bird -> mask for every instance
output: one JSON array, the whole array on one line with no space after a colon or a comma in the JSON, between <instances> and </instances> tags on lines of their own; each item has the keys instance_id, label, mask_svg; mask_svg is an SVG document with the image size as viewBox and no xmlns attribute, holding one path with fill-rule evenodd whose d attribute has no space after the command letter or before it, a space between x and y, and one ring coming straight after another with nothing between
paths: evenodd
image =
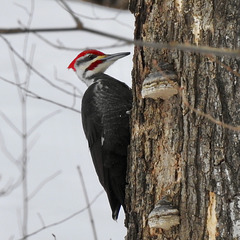
<instances>
[{"instance_id":1,"label":"bird","mask_svg":"<svg viewBox=\"0 0 240 240\"><path fill-rule=\"evenodd\" d=\"M87 140L93 162L98 178L106 193L109 201L112 212L112 219L117 220L121 206L123 207L126 214L125 197L126 175L127 163L128 147L130 143L130 128L129 121L132 104L132 90L125 83L114 78L104 73L110 65L111 65L117 60L130 54L130 52L124 52L112 54L106 54L100 51L92 49L89 49L82 52L69 64L68 68L75 71L79 79L83 81L88 87L84 94L82 99L81 112L83 129Z\"/></svg>"}]
</instances>

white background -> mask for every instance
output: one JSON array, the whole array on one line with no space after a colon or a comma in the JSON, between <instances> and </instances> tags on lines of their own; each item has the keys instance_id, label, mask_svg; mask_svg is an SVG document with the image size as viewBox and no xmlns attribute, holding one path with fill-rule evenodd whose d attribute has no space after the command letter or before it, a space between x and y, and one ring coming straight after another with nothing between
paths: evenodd
<instances>
[{"instance_id":1,"label":"white background","mask_svg":"<svg viewBox=\"0 0 240 240\"><path fill-rule=\"evenodd\" d=\"M27 97L27 128L29 129L45 116L57 110L62 110L41 124L28 138L28 168L27 173L28 191L29 195L37 189L37 194L29 200L28 233L32 233L46 225L59 221L84 208L86 204L79 176L76 167L80 165L91 202L102 189L97 178L89 153L87 143L83 133L80 114L41 100ZM35 48L32 64L35 69L45 76L55 84L71 92L73 88L57 80L56 75L67 82L73 84L83 92L87 89L72 70L68 70L67 67L80 51L60 50L50 46L33 34L14 34L12 35L4 35L18 53L29 61L31 54L31 49ZM19 167L11 161L3 152L7 149L17 162L21 164L22 140L3 118L3 113L20 131L22 127L22 118L21 105L16 87L4 82L0 78L0 191L16 182L22 174ZM33 5L33 17L30 27L50 28L55 27L74 27L75 23L72 18L56 1L44 0L39 1L21 0L0 0L0 28L27 26L29 19L29 14ZM73 1L68 3L75 12L92 18L79 17L85 26L126 37L131 39L133 34L133 17L130 12L105 8L90 4ZM23 197L21 184L7 195L0 196L0 240L15 239L20 239L22 235ZM87 210L59 225L44 230L28 238L36 240L52 240L54 233L57 240L65 240L94 239ZM126 234L124 224L124 214L121 209L119 220L116 222L111 219L111 210L104 192L91 206L99 240L122 240ZM119 41L83 32L71 32L40 33L43 37L56 44L60 43L67 47L83 49L88 48L97 48L114 44ZM12 54L4 41L0 37L0 76L15 83L17 74L22 84L27 78L27 67L14 55L16 66L14 71ZM74 101L73 97L58 90L47 83L35 73L31 73L28 89L43 97L72 107ZM107 73L131 85L132 55L120 60L108 69ZM133 46L126 46L115 48L104 48L99 50L108 53L128 51L133 52ZM55 173L56 177L48 181L41 189L37 187ZM77 98L73 108L80 110L81 99Z\"/></svg>"}]
</instances>

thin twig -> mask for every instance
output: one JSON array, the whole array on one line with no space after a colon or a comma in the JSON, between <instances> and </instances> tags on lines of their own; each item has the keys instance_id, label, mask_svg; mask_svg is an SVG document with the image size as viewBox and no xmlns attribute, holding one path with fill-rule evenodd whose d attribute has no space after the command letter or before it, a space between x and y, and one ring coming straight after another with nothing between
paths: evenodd
<instances>
[{"instance_id":1,"label":"thin twig","mask_svg":"<svg viewBox=\"0 0 240 240\"><path fill-rule=\"evenodd\" d=\"M22 234L24 238L28 233L28 229L29 211L29 206L27 198L28 194L28 141L27 128L28 124L27 119L27 97L26 92L22 91L21 92L19 96L21 104L21 108L22 126L22 146L21 159L22 167L21 171L22 177L22 196L23 206L22 227ZM28 75L28 80L27 78L26 86L28 86L28 83L30 75ZM30 61L29 65L26 70L29 71L29 66L33 63L31 62ZM19 83L16 78L16 84L20 84ZM26 52L23 54L26 55ZM24 50L27 51L27 49Z\"/></svg>"},{"instance_id":2,"label":"thin twig","mask_svg":"<svg viewBox=\"0 0 240 240\"><path fill-rule=\"evenodd\" d=\"M67 86L73 87L71 88L75 91L76 89L79 94L79 96L83 96L83 92L77 87L70 82L59 78L57 73L57 69L55 67L54 70L54 76L56 80L66 85Z\"/></svg>"},{"instance_id":3,"label":"thin twig","mask_svg":"<svg viewBox=\"0 0 240 240\"><path fill-rule=\"evenodd\" d=\"M90 17L89 15L80 14L76 12L71 9L72 13L76 18L76 16L91 20L98 21L114 21L121 25L131 29L133 28L132 26L121 21L120 21L117 19L118 17L122 12L120 9L118 12L117 11L114 17L104 17L100 16L100 17L94 12L96 11L93 11L94 17ZM64 10L68 11L67 9L62 6L58 3Z\"/></svg>"},{"instance_id":4,"label":"thin twig","mask_svg":"<svg viewBox=\"0 0 240 240\"><path fill-rule=\"evenodd\" d=\"M2 132L0 130L0 149L1 149L3 154L14 164L18 167L19 167L19 162L18 162L7 148L5 142Z\"/></svg>"},{"instance_id":5,"label":"thin twig","mask_svg":"<svg viewBox=\"0 0 240 240\"><path fill-rule=\"evenodd\" d=\"M23 10L28 14L26 15L30 15L30 13L28 9L26 9L28 8L20 4L15 2L14 5L15 5Z\"/></svg>"},{"instance_id":6,"label":"thin twig","mask_svg":"<svg viewBox=\"0 0 240 240\"><path fill-rule=\"evenodd\" d=\"M76 12L72 10L72 12L74 15L75 16L81 17L86 19L93 20L104 20L108 21L111 20L115 20L118 16L120 13L121 12L115 13L117 14L113 17L99 17L95 15L97 14L93 14L96 16L92 17L91 17L88 15L81 14ZM57 2L59 5L60 6L65 10L68 11L68 10L59 4L58 1Z\"/></svg>"},{"instance_id":7,"label":"thin twig","mask_svg":"<svg viewBox=\"0 0 240 240\"><path fill-rule=\"evenodd\" d=\"M31 68L28 66L26 66L26 75L24 84L26 89L30 88L29 87L31 74ZM29 59L28 63L29 62L32 67L33 65L34 55L35 53L36 45L32 45L31 47Z\"/></svg>"},{"instance_id":8,"label":"thin twig","mask_svg":"<svg viewBox=\"0 0 240 240\"><path fill-rule=\"evenodd\" d=\"M19 188L19 186L22 182L22 180L21 176L14 182L16 183L12 183L10 182L7 184L6 185L2 190L1 188L0 195L1 196L6 196L12 193L14 189L15 190L18 186Z\"/></svg>"},{"instance_id":9,"label":"thin twig","mask_svg":"<svg viewBox=\"0 0 240 240\"><path fill-rule=\"evenodd\" d=\"M77 26L77 28L81 29L83 26L83 25L78 17L76 17L76 16L70 7L66 2L62 0L58 0L64 7L67 12L71 15Z\"/></svg>"},{"instance_id":10,"label":"thin twig","mask_svg":"<svg viewBox=\"0 0 240 240\"><path fill-rule=\"evenodd\" d=\"M50 224L46 225L31 233L24 237L26 237L27 238L37 234L37 233L41 232L46 229L59 225L71 219L87 210L89 207L89 206L93 204L103 192L103 189L102 191L98 193L95 197L90 203L89 205L74 213L63 219ZM19 240L23 240L26 238L19 238L21 239L17 239Z\"/></svg>"},{"instance_id":11,"label":"thin twig","mask_svg":"<svg viewBox=\"0 0 240 240\"><path fill-rule=\"evenodd\" d=\"M43 227L44 225L45 227L45 223L41 214L39 213L37 213L37 215Z\"/></svg>"},{"instance_id":12,"label":"thin twig","mask_svg":"<svg viewBox=\"0 0 240 240\"><path fill-rule=\"evenodd\" d=\"M207 56L213 61L214 61L221 66L226 70L229 72L230 72L235 75L235 76L240 77L240 73L235 70L234 70L229 66L225 64L224 63L219 61L218 59L213 57L214 56Z\"/></svg>"},{"instance_id":13,"label":"thin twig","mask_svg":"<svg viewBox=\"0 0 240 240\"><path fill-rule=\"evenodd\" d=\"M92 212L90 205L90 204L87 191L86 188L86 187L83 176L81 170L80 166L77 166L77 168L79 175L81 183L82 186L85 199L87 205L89 206L88 211L89 216L92 229L94 237L95 240L97 240L98 239L96 229L94 220Z\"/></svg>"},{"instance_id":14,"label":"thin twig","mask_svg":"<svg viewBox=\"0 0 240 240\"><path fill-rule=\"evenodd\" d=\"M77 113L81 113L82 112L76 109L63 104L57 102L50 99L45 98L35 94L34 95L30 95L28 96L34 99L42 100L46 102L51 103L55 105L59 106L65 109L67 109L73 111ZM32 91L31 94L33 93Z\"/></svg>"},{"instance_id":15,"label":"thin twig","mask_svg":"<svg viewBox=\"0 0 240 240\"><path fill-rule=\"evenodd\" d=\"M21 85L20 80L19 74L18 73L17 66L14 56L13 51L11 51L10 47L9 50L9 54L12 66L13 66L13 71L15 79L15 84L17 85ZM20 88L17 89L18 95L20 97L22 93Z\"/></svg>"},{"instance_id":16,"label":"thin twig","mask_svg":"<svg viewBox=\"0 0 240 240\"><path fill-rule=\"evenodd\" d=\"M35 7L35 3L34 0L31 0L31 8L29 14L29 16L27 24L27 28L30 28L31 26L31 25L33 18L34 11ZM24 40L23 53L23 58L26 59L27 50L29 37L29 33L27 34L26 35Z\"/></svg>"},{"instance_id":17,"label":"thin twig","mask_svg":"<svg viewBox=\"0 0 240 240\"><path fill-rule=\"evenodd\" d=\"M5 122L7 123L9 127L13 129L15 133L21 137L22 135L21 131L20 131L12 121L1 111L0 110L0 115Z\"/></svg>"},{"instance_id":18,"label":"thin twig","mask_svg":"<svg viewBox=\"0 0 240 240\"><path fill-rule=\"evenodd\" d=\"M1 76L0 75L0 79L9 84L16 86L18 88L19 88L29 94L28 96L34 99L37 99L42 100L46 102L48 102L61 107L78 113L82 113L78 110L73 108L57 102L50 99L45 98L27 89L23 87L22 86L10 81L5 78Z\"/></svg>"},{"instance_id":19,"label":"thin twig","mask_svg":"<svg viewBox=\"0 0 240 240\"><path fill-rule=\"evenodd\" d=\"M61 170L60 170L56 172L55 173L48 177L39 184L31 194L29 194L28 199L28 201L32 199L44 186L59 175L61 174Z\"/></svg>"},{"instance_id":20,"label":"thin twig","mask_svg":"<svg viewBox=\"0 0 240 240\"><path fill-rule=\"evenodd\" d=\"M56 48L60 50L64 50L77 52L85 50L87 48L92 48L89 46L82 48L77 48L61 45L63 44L57 44L50 41L37 32L33 32L34 36L35 35L41 40L50 46ZM126 45L127 44L117 41L116 43L109 45L110 44L103 46L104 45L99 46L95 46L93 47L100 50L101 49L103 49L116 48L121 47Z\"/></svg>"},{"instance_id":21,"label":"thin twig","mask_svg":"<svg viewBox=\"0 0 240 240\"><path fill-rule=\"evenodd\" d=\"M199 110L191 106L189 102L188 102L186 97L183 91L184 91L184 87L181 87L179 90L179 92L182 98L183 102L190 110L194 112L198 115L203 117L218 125L223 127L224 128L229 129L233 131L240 131L240 126L235 126L228 124L225 123L221 121L216 119L210 115Z\"/></svg>"},{"instance_id":22,"label":"thin twig","mask_svg":"<svg viewBox=\"0 0 240 240\"><path fill-rule=\"evenodd\" d=\"M8 40L4 37L0 35L0 36L4 41L15 56L19 59L28 67L35 73L51 86L69 95L72 95L72 93L56 85L41 73L38 71L29 63L14 49ZM80 98L82 97L78 95L77 95L76 96Z\"/></svg>"},{"instance_id":23,"label":"thin twig","mask_svg":"<svg viewBox=\"0 0 240 240\"><path fill-rule=\"evenodd\" d=\"M28 147L28 152L29 154L39 139L40 137L40 135L38 134L32 138L30 142L29 140Z\"/></svg>"},{"instance_id":24,"label":"thin twig","mask_svg":"<svg viewBox=\"0 0 240 240\"><path fill-rule=\"evenodd\" d=\"M68 82L62 79L58 78L57 74L57 70L55 69L54 73L55 77L56 80L63 83L64 84L68 86L72 87L73 91L72 89L73 93L73 102L71 106L73 108L74 108L76 104L76 100L77 100L76 98L77 92L81 95L83 95L82 91L79 90L81 89L79 89L71 83Z\"/></svg>"},{"instance_id":25,"label":"thin twig","mask_svg":"<svg viewBox=\"0 0 240 240\"><path fill-rule=\"evenodd\" d=\"M28 134L29 136L42 124L47 120L48 120L54 116L60 113L62 111L59 109L45 116L41 119L28 130Z\"/></svg>"},{"instance_id":26,"label":"thin twig","mask_svg":"<svg viewBox=\"0 0 240 240\"><path fill-rule=\"evenodd\" d=\"M76 27L67 27L65 28L40 28L28 29L24 28L0 29L0 34L14 34L18 33L37 32L51 32L74 31L79 31L79 30L98 35L105 37L111 38L117 40L123 41L127 44L125 45L133 44L137 46L146 47L150 47L155 49L159 49L163 48L170 49L180 50L188 52L192 52L204 54L209 54L217 56L224 56L239 57L240 55L240 49L217 48L206 46L200 46L192 45L188 43L183 43L171 42L167 43L161 42L155 43L157 42L145 42L141 40L134 40L124 37L109 33L103 32L98 30L85 27L84 27L80 29Z\"/></svg>"},{"instance_id":27,"label":"thin twig","mask_svg":"<svg viewBox=\"0 0 240 240\"><path fill-rule=\"evenodd\" d=\"M179 93L182 98L182 100L185 106L187 106L190 110L194 112L198 115L208 119L209 120L214 123L225 128L235 131L240 131L240 126L235 126L228 124L225 123L221 121L217 120L210 115L199 110L190 105L190 104L187 99L184 93L184 89L186 89L182 86L183 87L179 87L178 90ZM156 61L154 59L153 64L158 70L166 79L170 80L168 76L158 65Z\"/></svg>"}]
</instances>

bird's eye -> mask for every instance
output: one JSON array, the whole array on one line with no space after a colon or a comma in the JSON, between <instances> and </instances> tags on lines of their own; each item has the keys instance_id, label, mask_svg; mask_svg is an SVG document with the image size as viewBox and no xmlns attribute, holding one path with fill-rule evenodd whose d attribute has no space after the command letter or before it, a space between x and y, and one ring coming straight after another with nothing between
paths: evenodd
<instances>
[{"instance_id":1,"label":"bird's eye","mask_svg":"<svg viewBox=\"0 0 240 240\"><path fill-rule=\"evenodd\" d=\"M95 55L91 54L89 55L88 55L87 59L90 60L94 59L95 57Z\"/></svg>"},{"instance_id":2,"label":"bird's eye","mask_svg":"<svg viewBox=\"0 0 240 240\"><path fill-rule=\"evenodd\" d=\"M80 58L76 60L76 66L78 66L83 63L86 62L87 62L94 59L96 56L92 54L88 54L90 55L86 55L84 58Z\"/></svg>"}]
</instances>

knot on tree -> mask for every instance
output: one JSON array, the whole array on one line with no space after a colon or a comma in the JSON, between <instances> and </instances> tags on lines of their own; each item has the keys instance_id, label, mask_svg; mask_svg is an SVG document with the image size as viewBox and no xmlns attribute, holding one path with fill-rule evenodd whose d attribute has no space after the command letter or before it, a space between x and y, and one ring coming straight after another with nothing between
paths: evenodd
<instances>
[{"instance_id":1,"label":"knot on tree","mask_svg":"<svg viewBox=\"0 0 240 240\"><path fill-rule=\"evenodd\" d=\"M153 210L150 213L148 217L148 224L150 228L160 228L164 230L168 230L172 227L178 225L180 222L179 212L177 208L174 206L173 206L169 197L163 197L155 206Z\"/></svg>"},{"instance_id":2,"label":"knot on tree","mask_svg":"<svg viewBox=\"0 0 240 240\"><path fill-rule=\"evenodd\" d=\"M165 64L160 64L160 66L148 75L143 82L142 86L142 90L141 93L143 98L149 98L156 99L160 98L164 100L166 100L175 95L178 93L178 89L177 76L175 72L172 69L171 65L168 63L163 63Z\"/></svg>"}]
</instances>

